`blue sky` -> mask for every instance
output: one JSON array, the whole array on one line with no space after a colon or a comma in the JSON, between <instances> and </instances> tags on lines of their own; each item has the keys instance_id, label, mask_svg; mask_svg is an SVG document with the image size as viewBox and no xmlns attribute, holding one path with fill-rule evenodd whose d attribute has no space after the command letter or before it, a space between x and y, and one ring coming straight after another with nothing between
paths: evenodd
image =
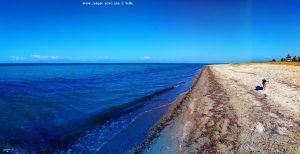
<instances>
[{"instance_id":1,"label":"blue sky","mask_svg":"<svg viewBox=\"0 0 300 154\"><path fill-rule=\"evenodd\" d=\"M1 2L0 9L0 62L4 63L11 62L213 62L239 62L246 61L267 60L284 56L288 53L300 56L300 1L296 0L132 0L133 6L90 6L82 5L83 0L7 0ZM99 3L104 0L94 0Z\"/></svg>"}]
</instances>

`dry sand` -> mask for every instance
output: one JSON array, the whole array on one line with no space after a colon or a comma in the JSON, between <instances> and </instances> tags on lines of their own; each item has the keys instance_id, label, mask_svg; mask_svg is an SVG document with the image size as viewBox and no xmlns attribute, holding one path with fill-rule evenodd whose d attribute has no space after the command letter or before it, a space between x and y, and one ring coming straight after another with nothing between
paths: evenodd
<instances>
[{"instance_id":1,"label":"dry sand","mask_svg":"<svg viewBox=\"0 0 300 154\"><path fill-rule=\"evenodd\" d=\"M148 139L137 150L137 152L150 153L252 153L300 153L300 66L275 65L259 64L257 65L213 65L205 67L195 80L191 89L186 93L179 97L166 114L153 128ZM266 90L256 90L256 86L262 86L261 83L265 77L269 82Z\"/></svg>"}]
</instances>

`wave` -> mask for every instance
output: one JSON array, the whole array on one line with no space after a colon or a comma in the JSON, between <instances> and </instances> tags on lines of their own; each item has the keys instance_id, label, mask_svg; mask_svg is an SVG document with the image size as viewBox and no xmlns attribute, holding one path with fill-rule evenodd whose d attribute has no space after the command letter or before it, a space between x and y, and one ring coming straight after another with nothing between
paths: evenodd
<instances>
[{"instance_id":1,"label":"wave","mask_svg":"<svg viewBox=\"0 0 300 154\"><path fill-rule=\"evenodd\" d=\"M147 105L147 101L155 97L165 93L172 90L176 88L182 84L184 84L184 82L182 82L174 86L169 87L156 91L151 94L141 97L133 101L123 104L114 106L100 113L95 116L98 120L97 121L101 120L100 121L112 118L118 117L123 114L126 114L142 107L146 105Z\"/></svg>"},{"instance_id":2,"label":"wave","mask_svg":"<svg viewBox=\"0 0 300 154\"><path fill-rule=\"evenodd\" d=\"M124 104L116 105L98 113L93 114L93 115L79 121L77 120L70 123L68 125L76 126L74 129L74 127L70 129L66 132L61 132L61 140L57 141L52 145L60 145L59 149L66 149L70 146L74 144L77 138L86 131L94 128L95 127L105 123L113 119L117 119L118 118L135 111L147 105L152 98L156 97L172 90L185 83L186 82L182 82L174 86L168 87L154 92L148 95L139 98ZM58 149L58 146L53 148Z\"/></svg>"},{"instance_id":3,"label":"wave","mask_svg":"<svg viewBox=\"0 0 300 154\"><path fill-rule=\"evenodd\" d=\"M147 101L172 90L185 83L186 82L182 82L174 86L168 87L154 92L148 95L139 98L129 102L111 107L105 110L98 113L95 113L90 116L83 119L78 120L74 120L66 125L57 127L57 134L51 134L53 135L50 139L46 139L49 141L49 147L44 147L40 145L21 145L17 148L15 147L13 148L1 149L5 147L0 147L0 151L17 151L21 152L28 148L27 146L34 148L30 150L41 152L49 152L53 153L60 152L67 149L77 141L75 140L87 131L92 129L107 122L121 117L129 114L147 105L151 101ZM60 128L65 127L69 129L63 129ZM61 130L66 130L62 132Z\"/></svg>"}]
</instances>

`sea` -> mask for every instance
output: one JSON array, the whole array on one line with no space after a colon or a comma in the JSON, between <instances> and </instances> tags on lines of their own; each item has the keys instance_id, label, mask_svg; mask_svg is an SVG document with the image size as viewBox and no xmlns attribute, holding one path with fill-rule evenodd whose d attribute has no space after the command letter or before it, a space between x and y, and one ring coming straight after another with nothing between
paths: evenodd
<instances>
[{"instance_id":1,"label":"sea","mask_svg":"<svg viewBox=\"0 0 300 154\"><path fill-rule=\"evenodd\" d=\"M162 116L175 99L181 94L191 88L192 81L206 64L0 64L0 153L132 153L135 147L141 143L147 136L149 130Z\"/></svg>"}]
</instances>

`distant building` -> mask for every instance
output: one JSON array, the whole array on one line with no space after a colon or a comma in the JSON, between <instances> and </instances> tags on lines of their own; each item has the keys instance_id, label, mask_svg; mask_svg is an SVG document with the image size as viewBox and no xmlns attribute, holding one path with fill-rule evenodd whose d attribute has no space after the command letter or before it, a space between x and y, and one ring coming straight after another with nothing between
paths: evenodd
<instances>
[{"instance_id":1,"label":"distant building","mask_svg":"<svg viewBox=\"0 0 300 154\"><path fill-rule=\"evenodd\" d=\"M287 63L288 62L291 62L292 61L292 57L289 53L286 58Z\"/></svg>"},{"instance_id":2,"label":"distant building","mask_svg":"<svg viewBox=\"0 0 300 154\"><path fill-rule=\"evenodd\" d=\"M292 58L286 58L287 63L288 62L291 62L292 60Z\"/></svg>"}]
</instances>

